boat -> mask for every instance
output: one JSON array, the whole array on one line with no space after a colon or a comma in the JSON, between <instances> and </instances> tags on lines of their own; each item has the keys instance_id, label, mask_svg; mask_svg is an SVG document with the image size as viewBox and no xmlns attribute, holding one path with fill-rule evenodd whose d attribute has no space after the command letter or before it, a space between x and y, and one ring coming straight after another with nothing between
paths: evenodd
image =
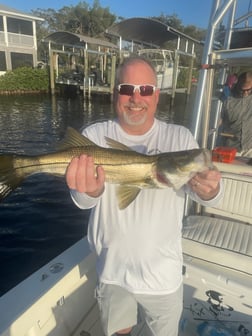
<instances>
[{"instance_id":1,"label":"boat","mask_svg":"<svg viewBox=\"0 0 252 336\"><path fill-rule=\"evenodd\" d=\"M224 197L218 205L212 208L204 207L186 200L183 230L183 245L184 265L183 269L184 289L184 307L180 325L179 336L234 335L252 335L252 171L251 160L236 155L225 149L219 153L215 164L222 173L224 189ZM97 304L93 294L97 279L96 276L95 255L90 252L86 236L5 294L0 299L0 336L103 336ZM213 4L204 50L195 100L193 133L201 145L214 150L216 135L213 131L217 129L215 124L218 118L220 100L216 99L214 84L217 75L224 83L225 72L233 66L248 64L252 56L252 48L230 49L232 39L228 36L232 30L235 16L236 0L215 0ZM224 16L229 16L223 49L214 50L216 25ZM148 335L147 326L141 320L133 330L132 335L144 336ZM214 111L216 116L212 117Z\"/></svg>"},{"instance_id":2,"label":"boat","mask_svg":"<svg viewBox=\"0 0 252 336\"><path fill-rule=\"evenodd\" d=\"M145 48L147 49L142 49L138 50L138 54L141 56L145 57L151 61L155 68L157 75L157 87L162 90L165 90L170 89L173 87L174 65L174 52L170 50L162 49L149 49ZM176 88L176 83L175 86Z\"/></svg>"}]
</instances>

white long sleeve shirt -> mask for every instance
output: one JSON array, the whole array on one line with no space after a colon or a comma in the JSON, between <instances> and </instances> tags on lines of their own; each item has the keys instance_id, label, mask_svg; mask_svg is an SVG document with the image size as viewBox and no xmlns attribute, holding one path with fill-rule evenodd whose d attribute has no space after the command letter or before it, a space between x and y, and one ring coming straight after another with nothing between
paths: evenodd
<instances>
[{"instance_id":1,"label":"white long sleeve shirt","mask_svg":"<svg viewBox=\"0 0 252 336\"><path fill-rule=\"evenodd\" d=\"M219 195L210 201L202 201L186 186L175 192L172 188L158 189L143 189L134 201L125 210L119 210L117 203L115 190L116 186L106 183L104 192L100 198L93 198L75 191L71 191L72 198L79 208L92 208L88 229L88 239L92 250L96 250L97 258L97 270L100 281L105 283L119 285L134 293L143 294L167 294L176 291L182 282L182 260L181 231L184 206L185 192L188 192L193 199L210 206L218 201ZM105 136L116 140L141 153L152 154L196 148L197 144L190 132L185 127L166 123L156 120L150 130L143 135L130 135L124 132L116 120L94 124L82 131L84 135L94 142L103 147L107 147Z\"/></svg>"}]
</instances>

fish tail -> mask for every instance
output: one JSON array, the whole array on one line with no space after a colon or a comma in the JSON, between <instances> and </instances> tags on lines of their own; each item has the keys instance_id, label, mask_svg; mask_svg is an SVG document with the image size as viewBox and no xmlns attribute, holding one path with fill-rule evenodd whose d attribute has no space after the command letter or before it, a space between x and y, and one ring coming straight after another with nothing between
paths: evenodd
<instances>
[{"instance_id":1,"label":"fish tail","mask_svg":"<svg viewBox=\"0 0 252 336\"><path fill-rule=\"evenodd\" d=\"M15 161L16 155L7 154L5 155L0 155L0 201L1 201L6 197L21 184L25 177L25 176L19 173L15 167Z\"/></svg>"}]
</instances>

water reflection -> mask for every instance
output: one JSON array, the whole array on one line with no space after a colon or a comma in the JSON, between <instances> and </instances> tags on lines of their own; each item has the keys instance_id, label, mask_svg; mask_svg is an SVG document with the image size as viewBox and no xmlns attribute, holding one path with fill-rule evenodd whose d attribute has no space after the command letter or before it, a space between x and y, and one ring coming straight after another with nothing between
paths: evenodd
<instances>
[{"instance_id":1,"label":"water reflection","mask_svg":"<svg viewBox=\"0 0 252 336\"><path fill-rule=\"evenodd\" d=\"M0 296L9 289L81 238L86 233L89 211L84 211L76 208L70 198L68 190L63 180L50 176L41 175L30 177L7 198L0 205L0 267L2 276L0 282ZM79 129L96 121L113 118L114 113L112 104L98 97L86 102L82 96L65 97L42 95L40 96L4 96L0 98L0 153L13 152L29 154L39 154L54 150L56 142L62 139L68 126ZM185 109L186 97L181 96L172 110L168 102L165 98L159 106L158 117L169 122L173 122L187 125L190 118L189 108Z\"/></svg>"}]
</instances>

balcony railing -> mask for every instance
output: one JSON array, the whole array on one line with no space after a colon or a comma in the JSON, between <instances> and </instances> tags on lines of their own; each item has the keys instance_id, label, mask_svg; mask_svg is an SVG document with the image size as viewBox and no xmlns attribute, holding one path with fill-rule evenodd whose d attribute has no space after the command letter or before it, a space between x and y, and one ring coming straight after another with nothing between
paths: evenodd
<instances>
[{"instance_id":1,"label":"balcony railing","mask_svg":"<svg viewBox=\"0 0 252 336\"><path fill-rule=\"evenodd\" d=\"M4 32L0 32L0 45L5 46L7 45L13 47L28 47L33 48L34 46L34 37L29 35L25 35L13 33L7 33L8 44L7 42L6 44Z\"/></svg>"}]
</instances>

